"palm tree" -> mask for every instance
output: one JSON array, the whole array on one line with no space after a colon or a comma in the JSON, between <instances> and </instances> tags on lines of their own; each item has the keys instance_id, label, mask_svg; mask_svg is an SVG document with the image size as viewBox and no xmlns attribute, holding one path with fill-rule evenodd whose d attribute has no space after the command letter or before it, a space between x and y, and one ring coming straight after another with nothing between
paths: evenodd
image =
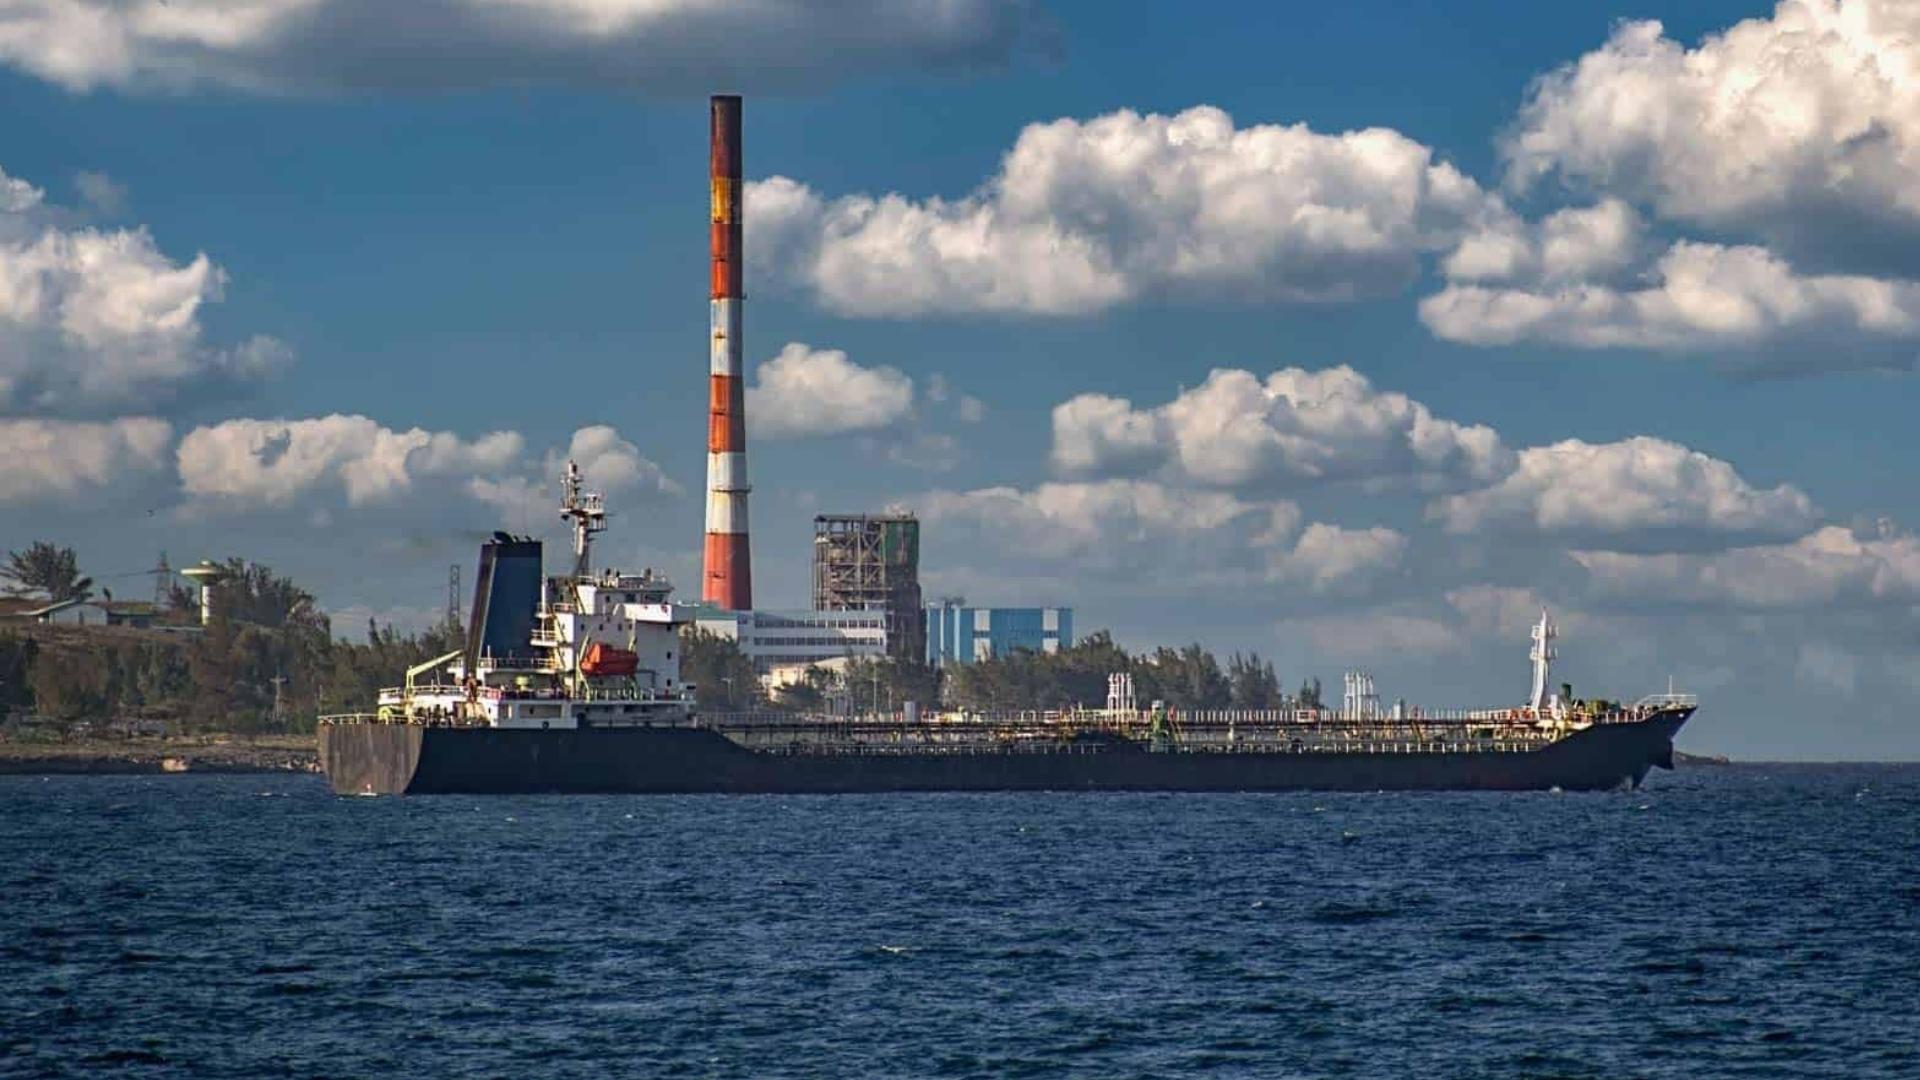
<instances>
[{"instance_id":1,"label":"palm tree","mask_svg":"<svg viewBox=\"0 0 1920 1080\"><path fill-rule=\"evenodd\" d=\"M46 541L36 541L23 552L9 552L7 564L0 574L14 583L14 591L23 592L36 590L43 591L54 602L89 599L93 591L93 580L80 574L74 549L70 547L58 547Z\"/></svg>"}]
</instances>

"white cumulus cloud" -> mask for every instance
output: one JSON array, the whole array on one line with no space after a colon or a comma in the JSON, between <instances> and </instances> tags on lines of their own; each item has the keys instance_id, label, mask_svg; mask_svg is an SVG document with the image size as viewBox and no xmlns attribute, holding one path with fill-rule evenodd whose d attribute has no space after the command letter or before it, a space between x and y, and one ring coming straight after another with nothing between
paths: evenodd
<instances>
[{"instance_id":1,"label":"white cumulus cloud","mask_svg":"<svg viewBox=\"0 0 1920 1080\"><path fill-rule=\"evenodd\" d=\"M1789 544L1759 545L1706 554L1631 554L1612 552L1575 552L1574 557L1588 571L1595 596L1609 601L1661 607L1674 606L1693 609L1792 610L1830 610L1892 604L1905 606L1920 602L1920 542L1910 533L1890 528L1864 536L1841 526L1825 526Z\"/></svg>"},{"instance_id":2,"label":"white cumulus cloud","mask_svg":"<svg viewBox=\"0 0 1920 1080\"><path fill-rule=\"evenodd\" d=\"M915 509L960 551L991 551L993 564L1010 568L1047 567L1077 578L1122 582L1130 593L1183 593L1191 598L1222 587L1238 590L1241 602L1261 591L1309 596L1360 594L1398 567L1409 549L1408 537L1385 527L1354 529L1318 522L1303 524L1300 508L1290 500L1246 500L1232 494L1135 479L1047 482L1025 489L1006 486L957 492L936 490L915 500Z\"/></svg>"},{"instance_id":3,"label":"white cumulus cloud","mask_svg":"<svg viewBox=\"0 0 1920 1080\"><path fill-rule=\"evenodd\" d=\"M1150 293L1260 301L1344 299L1401 288L1416 274L1422 253L1445 249L1503 209L1499 201L1423 145L1393 130L1375 128L1328 135L1302 125L1237 127L1224 110L1202 105L1171 116L1120 111L1085 121L1066 119L1030 125L1021 133L996 175L963 199L915 199L898 194L828 198L783 176L748 185L746 214L749 258L843 313L871 316L990 312L1065 315L1099 311Z\"/></svg>"},{"instance_id":4,"label":"white cumulus cloud","mask_svg":"<svg viewBox=\"0 0 1920 1080\"><path fill-rule=\"evenodd\" d=\"M1667 37L1659 21L1622 22L1603 46L1537 82L1504 148L1511 182L1523 186L1552 173L1578 188L1606 191L1656 208L1664 217L1719 228L1795 231L1810 220L1892 223L1908 232L1920 231L1920 8L1905 0L1782 0L1769 18L1748 19L1689 48Z\"/></svg>"},{"instance_id":5,"label":"white cumulus cloud","mask_svg":"<svg viewBox=\"0 0 1920 1080\"><path fill-rule=\"evenodd\" d=\"M1748 348L1790 337L1910 338L1920 334L1920 283L1852 275L1802 274L1765 248L1683 241L1674 243L1645 276L1649 280L1621 286L1579 280L1543 281L1509 288L1457 283L1420 302L1420 318L1438 337L1480 346L1542 341L1582 347L1693 350L1719 347ZM1475 249L1461 261L1478 270L1499 261L1490 250Z\"/></svg>"},{"instance_id":6,"label":"white cumulus cloud","mask_svg":"<svg viewBox=\"0 0 1920 1080\"><path fill-rule=\"evenodd\" d=\"M162 419L143 417L101 422L66 421L34 418L0 418L0 457L8 463L0 473L0 505L54 499L65 499L108 488L126 477L156 474L166 468L172 439L172 427Z\"/></svg>"},{"instance_id":7,"label":"white cumulus cloud","mask_svg":"<svg viewBox=\"0 0 1920 1080\"><path fill-rule=\"evenodd\" d=\"M1399 565L1409 549L1409 538L1395 530L1383 527L1352 529L1316 522L1305 527L1291 548L1276 552L1268 566L1271 580L1303 584L1316 593L1364 585Z\"/></svg>"},{"instance_id":8,"label":"white cumulus cloud","mask_svg":"<svg viewBox=\"0 0 1920 1080\"><path fill-rule=\"evenodd\" d=\"M1570 542L1615 550L1667 550L1705 545L1724 546L1746 539L1799 537L1818 524L1818 512L1807 495L1787 484L1762 489L1749 484L1729 463L1666 440L1642 436L1602 445L1573 440L1521 450L1514 471L1490 487L1439 498L1428 513L1453 533L1517 531L1553 535Z\"/></svg>"},{"instance_id":9,"label":"white cumulus cloud","mask_svg":"<svg viewBox=\"0 0 1920 1080\"><path fill-rule=\"evenodd\" d=\"M1514 460L1493 429L1435 418L1427 407L1402 394L1375 389L1367 378L1346 365L1315 371L1287 367L1262 379L1246 370L1216 369L1204 383L1155 408L1139 410L1126 400L1096 394L1080 395L1054 408L1052 463L1062 473L1085 476L1162 474L1204 486L1231 489L1274 487L1338 480L1384 481L1406 479L1429 485L1486 482L1504 474Z\"/></svg>"},{"instance_id":10,"label":"white cumulus cloud","mask_svg":"<svg viewBox=\"0 0 1920 1080\"><path fill-rule=\"evenodd\" d=\"M520 457L524 444L517 432L495 432L470 441L448 432L390 429L365 416L338 414L297 420L232 419L192 430L181 440L177 457L182 486L187 495L239 505L285 506L316 492L340 491L350 506L390 501L411 492L416 480L490 473L508 468Z\"/></svg>"},{"instance_id":11,"label":"white cumulus cloud","mask_svg":"<svg viewBox=\"0 0 1920 1080\"><path fill-rule=\"evenodd\" d=\"M570 438L565 457L579 465L583 481L589 489L611 494L639 491L678 494L682 490L658 465L642 455L635 444L623 438L613 426L593 425L576 430ZM561 464L549 454L547 473L558 475Z\"/></svg>"},{"instance_id":12,"label":"white cumulus cloud","mask_svg":"<svg viewBox=\"0 0 1920 1080\"><path fill-rule=\"evenodd\" d=\"M748 388L746 404L750 435L774 439L845 434L885 429L909 417L914 405L914 381L896 369L886 366L865 367L850 361L843 350L817 349L798 342L787 344L780 353L755 369L756 383Z\"/></svg>"},{"instance_id":13,"label":"white cumulus cloud","mask_svg":"<svg viewBox=\"0 0 1920 1080\"><path fill-rule=\"evenodd\" d=\"M1537 223L1528 223L1515 216L1502 216L1463 238L1441 264L1445 276L1456 281L1586 282L1616 275L1635 262L1646 225L1632 207L1618 199L1607 199L1589 207L1572 207L1553 212Z\"/></svg>"},{"instance_id":14,"label":"white cumulus cloud","mask_svg":"<svg viewBox=\"0 0 1920 1080\"><path fill-rule=\"evenodd\" d=\"M93 412L134 404L146 407L198 384L252 378L282 365L289 354L283 344L259 337L236 347L220 348L203 341L200 308L221 298L226 276L204 253L182 264L161 253L147 230L75 228L45 202L40 190L0 172L0 409L46 413Z\"/></svg>"},{"instance_id":15,"label":"white cumulus cloud","mask_svg":"<svg viewBox=\"0 0 1920 1080\"><path fill-rule=\"evenodd\" d=\"M549 450L538 464L521 463L468 478L465 489L473 499L496 510L504 523L523 529L543 520L551 520L560 499L560 485L567 460L579 466L585 489L613 496L630 496L642 499L656 495L679 495L684 489L612 426L594 425L575 430L564 449Z\"/></svg>"},{"instance_id":16,"label":"white cumulus cloud","mask_svg":"<svg viewBox=\"0 0 1920 1080\"><path fill-rule=\"evenodd\" d=\"M916 500L916 509L928 522L972 525L986 530L1002 548L1032 557L1059 557L1089 554L1106 545L1117 547L1203 535L1256 514L1263 509L1226 493L1180 490L1153 482L1117 480L1045 483L1030 489L995 487L960 492L934 491Z\"/></svg>"},{"instance_id":17,"label":"white cumulus cloud","mask_svg":"<svg viewBox=\"0 0 1920 1080\"><path fill-rule=\"evenodd\" d=\"M1030 0L409 0L402 4L373 0L17 0L0 13L0 60L78 92L101 86L177 91L206 84L266 93L552 84L617 86L676 93L700 92L717 85L758 91L830 82L862 68L962 68L1003 62L1022 47L1047 45L1046 23Z\"/></svg>"}]
</instances>

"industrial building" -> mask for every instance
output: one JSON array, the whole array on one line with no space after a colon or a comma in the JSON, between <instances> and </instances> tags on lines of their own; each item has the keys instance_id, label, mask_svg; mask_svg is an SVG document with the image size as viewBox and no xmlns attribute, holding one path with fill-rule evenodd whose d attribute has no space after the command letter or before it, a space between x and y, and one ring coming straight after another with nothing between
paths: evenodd
<instances>
[{"instance_id":1,"label":"industrial building","mask_svg":"<svg viewBox=\"0 0 1920 1080\"><path fill-rule=\"evenodd\" d=\"M1005 655L1017 649L1051 653L1073 645L1072 608L996 608L964 606L964 601L949 601L924 608L925 657L929 664L967 663Z\"/></svg>"},{"instance_id":2,"label":"industrial building","mask_svg":"<svg viewBox=\"0 0 1920 1080\"><path fill-rule=\"evenodd\" d=\"M919 577L919 521L910 513L818 516L814 518L813 583L813 608L818 612L873 612L882 615L889 657L916 662L927 654Z\"/></svg>"},{"instance_id":3,"label":"industrial building","mask_svg":"<svg viewBox=\"0 0 1920 1080\"><path fill-rule=\"evenodd\" d=\"M885 613L876 611L728 611L705 605L693 609L693 622L700 630L736 641L743 654L754 663L757 671L764 675L776 668L850 658L880 659L890 653Z\"/></svg>"}]
</instances>

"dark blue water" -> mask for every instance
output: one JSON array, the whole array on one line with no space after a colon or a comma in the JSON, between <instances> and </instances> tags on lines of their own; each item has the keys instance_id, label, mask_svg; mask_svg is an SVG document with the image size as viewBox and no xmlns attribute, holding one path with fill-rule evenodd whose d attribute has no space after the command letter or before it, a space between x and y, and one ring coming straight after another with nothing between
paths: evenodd
<instances>
[{"instance_id":1,"label":"dark blue water","mask_svg":"<svg viewBox=\"0 0 1920 1080\"><path fill-rule=\"evenodd\" d=\"M315 777L0 778L0 1073L55 1076L843 1077L1006 1076L1920 1077L1920 767L1742 767L1656 774L1649 791L1607 795L1043 795L334 799Z\"/></svg>"}]
</instances>

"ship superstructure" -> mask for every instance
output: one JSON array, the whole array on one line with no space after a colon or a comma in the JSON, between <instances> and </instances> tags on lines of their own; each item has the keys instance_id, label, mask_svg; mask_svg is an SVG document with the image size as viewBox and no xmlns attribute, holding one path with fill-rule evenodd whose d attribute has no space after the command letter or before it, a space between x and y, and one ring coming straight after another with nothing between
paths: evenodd
<instances>
[{"instance_id":1,"label":"ship superstructure","mask_svg":"<svg viewBox=\"0 0 1920 1080\"><path fill-rule=\"evenodd\" d=\"M648 570L638 574L592 569L592 541L606 527L604 496L584 490L578 466L569 461L564 475L560 513L573 530L568 572L544 577L540 541L498 534L482 548L471 626L464 647L407 670L405 685L381 691L376 715L329 718L336 723L366 722L508 729L560 730L682 722L691 716L692 694L679 678L679 626L686 620L670 601L672 583Z\"/></svg>"}]
</instances>

